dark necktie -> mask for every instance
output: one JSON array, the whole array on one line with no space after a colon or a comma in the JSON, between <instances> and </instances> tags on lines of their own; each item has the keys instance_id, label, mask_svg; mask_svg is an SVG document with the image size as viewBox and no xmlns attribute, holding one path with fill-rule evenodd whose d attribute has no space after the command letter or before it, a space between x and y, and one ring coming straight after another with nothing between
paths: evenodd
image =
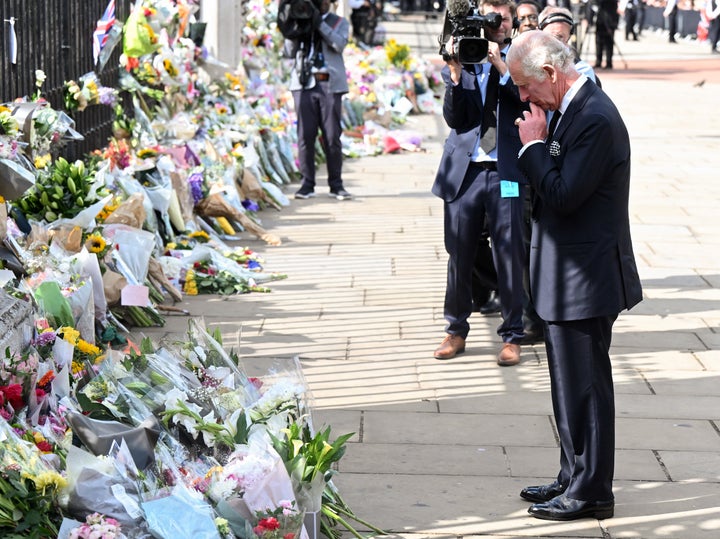
<instances>
[{"instance_id":1,"label":"dark necktie","mask_svg":"<svg viewBox=\"0 0 720 539\"><path fill-rule=\"evenodd\" d=\"M550 121L548 129L548 133L547 140L550 140L554 132L558 122L561 116L561 112L559 110L555 110L553 114Z\"/></svg>"},{"instance_id":2,"label":"dark necktie","mask_svg":"<svg viewBox=\"0 0 720 539\"><path fill-rule=\"evenodd\" d=\"M483 117L481 131L481 141L480 145L483 151L489 153L496 145L497 112L499 77L499 73L495 67L491 65L487 81L485 97L485 101L483 105Z\"/></svg>"}]
</instances>

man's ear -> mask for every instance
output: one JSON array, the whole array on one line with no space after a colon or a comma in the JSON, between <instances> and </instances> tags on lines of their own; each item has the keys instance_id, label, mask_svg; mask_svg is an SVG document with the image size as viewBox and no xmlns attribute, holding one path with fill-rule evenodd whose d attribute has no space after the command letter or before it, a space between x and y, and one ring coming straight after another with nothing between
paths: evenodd
<instances>
[{"instance_id":1,"label":"man's ear","mask_svg":"<svg viewBox=\"0 0 720 539\"><path fill-rule=\"evenodd\" d=\"M557 76L557 72L555 68L555 67L550 64L543 64L542 68L543 70L547 75L547 76L553 83L556 82Z\"/></svg>"}]
</instances>

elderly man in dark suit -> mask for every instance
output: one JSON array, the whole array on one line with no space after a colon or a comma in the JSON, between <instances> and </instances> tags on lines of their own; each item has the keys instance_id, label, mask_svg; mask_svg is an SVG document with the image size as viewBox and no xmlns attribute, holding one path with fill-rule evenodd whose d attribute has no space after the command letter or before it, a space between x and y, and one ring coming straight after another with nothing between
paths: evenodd
<instances>
[{"instance_id":1,"label":"elderly man in dark suit","mask_svg":"<svg viewBox=\"0 0 720 539\"><path fill-rule=\"evenodd\" d=\"M472 311L472 274L478 247L486 217L491 240L501 302L503 320L497 331L504 342L496 361L501 366L515 366L520 360L520 343L523 337L523 268L527 259L523 238L523 202L524 186L519 181L521 174L517 167L517 153L522 145L513 123L523 105L508 73L503 57L513 30L515 7L511 0L485 0L481 7L483 14L498 13L502 21L497 28L485 27L485 36L488 41L487 62L461 64L458 57L449 58L442 74L446 87L443 109L444 118L451 129L431 192L444 200L444 243L449 256L444 311L447 335L434 353L435 358L445 360L465 351L465 344L469 329L468 319Z\"/></svg>"},{"instance_id":2,"label":"elderly man in dark suit","mask_svg":"<svg viewBox=\"0 0 720 539\"><path fill-rule=\"evenodd\" d=\"M539 30L520 35L514 42L507 59L509 70L523 100L531 102L530 110L516 120L523 145L518 165L529 180L534 194L532 238L530 260L531 293L537 312L544 321L553 408L561 445L560 471L554 483L524 488L520 496L535 503L528 510L534 517L551 520L572 520L580 518L611 518L614 513L613 481L614 467L614 393L609 351L613 324L620 311L634 307L643 297L634 257L629 227L628 205L630 174L630 147L628 133L617 108L603 91L575 69L573 51L551 35ZM554 111L549 127L546 122L547 110Z\"/></svg>"}]
</instances>

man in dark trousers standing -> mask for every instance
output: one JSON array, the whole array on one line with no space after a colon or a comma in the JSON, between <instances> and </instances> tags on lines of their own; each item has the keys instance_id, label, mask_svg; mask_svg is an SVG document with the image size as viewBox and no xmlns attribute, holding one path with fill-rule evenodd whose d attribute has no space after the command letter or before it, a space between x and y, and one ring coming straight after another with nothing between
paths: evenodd
<instances>
[{"instance_id":1,"label":"man in dark trousers standing","mask_svg":"<svg viewBox=\"0 0 720 539\"><path fill-rule=\"evenodd\" d=\"M486 217L492 246L502 310L503 321L497 331L504 343L496 359L500 366L516 365L520 360L520 343L523 337L523 268L526 258L523 236L523 210L524 186L519 183L520 173L517 167L517 153L520 147L520 140L513 123L523 105L509 77L503 57L513 30L514 4L511 0L486 0L481 7L482 14L497 13L502 20L498 28L484 27L484 34L488 41L487 62L461 64L456 56L448 59L442 73L446 88L442 114L451 129L431 192L444 200L444 243L449 256L444 311L447 335L434 353L436 359L450 359L465 351L465 343L469 330L468 319L472 311L472 274L478 246Z\"/></svg>"},{"instance_id":2,"label":"man in dark trousers standing","mask_svg":"<svg viewBox=\"0 0 720 539\"><path fill-rule=\"evenodd\" d=\"M614 35L619 23L618 0L594 0L592 8L597 10L594 14L595 19L596 39L596 57L595 68L598 69L602 67L602 63L603 55L605 58L605 69L613 69Z\"/></svg>"},{"instance_id":3,"label":"man in dark trousers standing","mask_svg":"<svg viewBox=\"0 0 720 539\"><path fill-rule=\"evenodd\" d=\"M342 177L342 95L348 92L347 76L343 56L343 52L349 38L349 24L347 20L329 11L331 0L311 0L307 5L311 12L311 32L307 35L285 40L285 56L295 58L289 88L292 93L297 117L298 159L302 185L293 197L297 199L306 199L314 197L316 184L315 147L318 131L322 132L327 163L329 196L341 200L351 199L351 194L345 190Z\"/></svg>"},{"instance_id":4,"label":"man in dark trousers standing","mask_svg":"<svg viewBox=\"0 0 720 539\"><path fill-rule=\"evenodd\" d=\"M531 103L530 110L516 120L523 145L518 163L533 189L533 224L530 263L531 292L537 312L545 322L545 334L554 415L561 443L560 470L555 483L526 487L520 495L533 503L528 512L536 518L561 521L582 518L611 518L614 513L613 479L614 471L614 391L609 353L612 326L619 313L636 305L643 298L631 242L628 208L631 163L629 136L621 116L609 97L595 84L575 69L573 50L546 32L532 31L517 37L508 55L508 67L522 99ZM554 111L548 127L547 110Z\"/></svg>"}]
</instances>

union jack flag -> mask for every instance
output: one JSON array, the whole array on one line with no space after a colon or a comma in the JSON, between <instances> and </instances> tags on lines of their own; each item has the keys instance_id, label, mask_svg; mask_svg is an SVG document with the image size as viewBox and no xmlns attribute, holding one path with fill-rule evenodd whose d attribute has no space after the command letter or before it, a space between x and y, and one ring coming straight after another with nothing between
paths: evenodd
<instances>
[{"instance_id":1,"label":"union jack flag","mask_svg":"<svg viewBox=\"0 0 720 539\"><path fill-rule=\"evenodd\" d=\"M100 20L98 20L96 28L93 34L93 52L95 64L97 62L101 51L108 39L109 33L116 20L115 13L115 0L110 0L110 1L105 11Z\"/></svg>"}]
</instances>

